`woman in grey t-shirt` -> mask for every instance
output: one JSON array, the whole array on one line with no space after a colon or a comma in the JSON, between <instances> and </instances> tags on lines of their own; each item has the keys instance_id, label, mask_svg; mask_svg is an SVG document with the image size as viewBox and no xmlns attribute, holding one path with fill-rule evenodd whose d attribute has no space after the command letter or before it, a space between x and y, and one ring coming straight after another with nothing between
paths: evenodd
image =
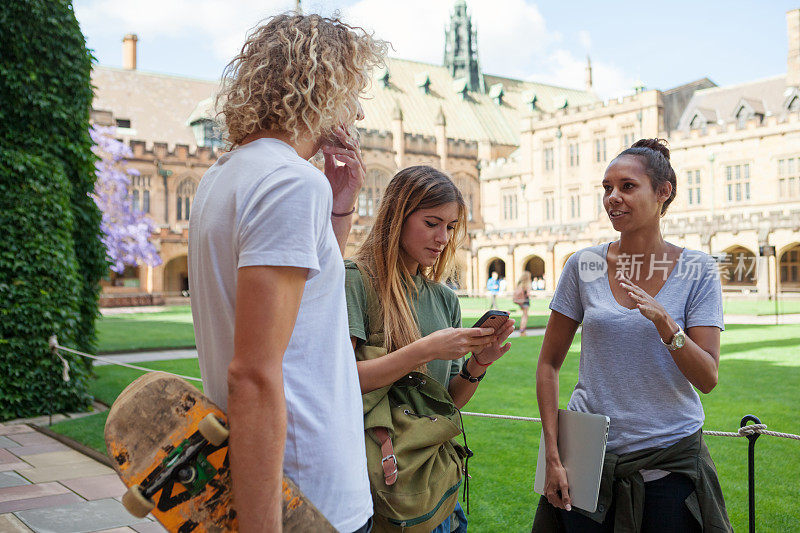
<instances>
[{"instance_id":1,"label":"woman in grey t-shirt","mask_svg":"<svg viewBox=\"0 0 800 533\"><path fill-rule=\"evenodd\" d=\"M557 451L558 374L579 324L583 324L578 380L567 408L572 410L601 414L611 417L607 451L620 455L642 450L666 448L699 431L705 417L696 389L708 394L717 384L721 332L723 324L720 281L714 260L704 253L685 249L665 241L660 230L660 219L675 196L676 182L667 147L658 139L642 139L623 152L607 168L602 183L605 190L603 204L615 230L620 231L620 240L581 250L568 259L550 306L551 312L537 368L537 396L543 424L547 454L545 497L558 509L566 531L607 531L614 524L614 512L608 512L602 524L571 510L566 473ZM699 524L683 503L695 487L687 476L663 470L640 470L646 488L641 531L699 531Z\"/></svg>"}]
</instances>

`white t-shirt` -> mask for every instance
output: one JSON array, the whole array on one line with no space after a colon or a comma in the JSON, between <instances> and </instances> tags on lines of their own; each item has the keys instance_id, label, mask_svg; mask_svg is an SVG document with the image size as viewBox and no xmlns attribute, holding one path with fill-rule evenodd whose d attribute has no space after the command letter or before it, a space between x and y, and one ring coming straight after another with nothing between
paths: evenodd
<instances>
[{"instance_id":1,"label":"white t-shirt","mask_svg":"<svg viewBox=\"0 0 800 533\"><path fill-rule=\"evenodd\" d=\"M235 300L237 272L239 267L261 265L304 267L309 271L297 318L282 364L287 414L284 471L339 531L356 531L373 513L367 472L361 395L354 354L349 336L345 295L343 258L331 224L332 194L327 178L286 143L273 139L259 139L225 154L204 175L196 193L190 218L189 251L189 276L193 318L205 393L225 410L227 403L227 370L234 353Z\"/></svg>"}]
</instances>

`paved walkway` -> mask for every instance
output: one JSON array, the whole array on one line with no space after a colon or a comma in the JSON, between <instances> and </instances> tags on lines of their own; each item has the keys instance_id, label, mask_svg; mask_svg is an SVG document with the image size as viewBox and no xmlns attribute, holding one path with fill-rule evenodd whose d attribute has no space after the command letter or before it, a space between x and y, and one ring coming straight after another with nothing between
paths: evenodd
<instances>
[{"instance_id":1,"label":"paved walkway","mask_svg":"<svg viewBox=\"0 0 800 533\"><path fill-rule=\"evenodd\" d=\"M62 444L54 439L36 431L27 424L0 424L0 532L73 533L101 532L108 533L138 532L143 533L164 532L163 528L151 518L139 519L127 513L120 501L125 488L111 468Z\"/></svg>"}]
</instances>

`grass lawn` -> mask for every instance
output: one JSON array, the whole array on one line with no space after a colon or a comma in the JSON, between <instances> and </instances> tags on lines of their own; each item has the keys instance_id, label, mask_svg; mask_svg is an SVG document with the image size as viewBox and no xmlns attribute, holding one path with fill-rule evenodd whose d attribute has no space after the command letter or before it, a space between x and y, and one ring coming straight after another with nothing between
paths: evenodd
<instances>
[{"instance_id":1,"label":"grass lawn","mask_svg":"<svg viewBox=\"0 0 800 533\"><path fill-rule=\"evenodd\" d=\"M123 314L99 317L96 323L98 338L98 352L102 353L144 350L149 349L194 347L195 341L190 306L175 306L156 312Z\"/></svg>"},{"instance_id":2,"label":"grass lawn","mask_svg":"<svg viewBox=\"0 0 800 533\"><path fill-rule=\"evenodd\" d=\"M734 431L745 414L755 414L773 430L800 434L800 418L796 415L800 401L800 325L782 326L756 326L732 325L724 332L719 386L709 395L702 396L707 416L706 429ZM470 461L471 484L471 530L482 532L529 532L537 497L532 490L540 427L533 423L464 417L468 441L476 456ZM797 494L800 475L800 441L761 436L756 446L757 523L759 531L790 531L795 529L800 510ZM465 410L538 417L535 395L535 366L542 337L513 339L514 348L494 366ZM730 516L736 531L745 531L747 527L747 440L738 438L706 437L718 469ZM105 415L101 414L53 425L53 429L102 450L102 431ZM139 372L123 368L107 366L97 368L98 379L93 386L94 393L103 401L110 402ZM560 374L560 401L564 407L577 378L579 343L576 339ZM182 360L145 364L152 368L199 376L196 360ZM481 314L476 304L475 314Z\"/></svg>"},{"instance_id":3,"label":"grass lawn","mask_svg":"<svg viewBox=\"0 0 800 533\"><path fill-rule=\"evenodd\" d=\"M135 313L105 316L98 319L97 324L99 353L121 352L154 349L163 349L193 347L195 342L191 314L189 306L166 307L164 311L145 313ZM749 300L726 296L724 300L724 311L728 314L769 315L775 313L775 305L773 301L761 300ZM490 300L486 298L470 297L459 298L462 310L462 319L465 327L470 326L487 310ZM541 297L531 299L528 327L537 328L546 326L549 313L549 298ZM508 298L498 298L497 309L509 311L519 327L521 317L519 307ZM800 313L800 298L790 299L779 299L779 314Z\"/></svg>"},{"instance_id":4,"label":"grass lawn","mask_svg":"<svg viewBox=\"0 0 800 533\"><path fill-rule=\"evenodd\" d=\"M728 314L761 315L773 315L776 311L776 305L774 300L768 300L762 299L756 300L744 299L723 295L723 304L724 312ZM791 298L787 297L780 297L778 300L778 314L791 314L800 313L800 298L795 296Z\"/></svg>"}]
</instances>

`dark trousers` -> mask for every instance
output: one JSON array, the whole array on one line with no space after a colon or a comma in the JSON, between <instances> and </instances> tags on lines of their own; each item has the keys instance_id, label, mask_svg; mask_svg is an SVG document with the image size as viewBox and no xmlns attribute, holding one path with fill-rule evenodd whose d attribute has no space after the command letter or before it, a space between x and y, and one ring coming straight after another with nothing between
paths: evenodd
<instances>
[{"instance_id":1,"label":"dark trousers","mask_svg":"<svg viewBox=\"0 0 800 533\"><path fill-rule=\"evenodd\" d=\"M665 477L654 481L645 483L645 498L641 533L700 533L702 528L685 505L684 501L694 490L694 485L688 476L672 473ZM614 533L614 523L615 507L614 502L607 513L605 521L600 524L576 512L570 512L560 509L558 511L567 532L572 533Z\"/></svg>"}]
</instances>

